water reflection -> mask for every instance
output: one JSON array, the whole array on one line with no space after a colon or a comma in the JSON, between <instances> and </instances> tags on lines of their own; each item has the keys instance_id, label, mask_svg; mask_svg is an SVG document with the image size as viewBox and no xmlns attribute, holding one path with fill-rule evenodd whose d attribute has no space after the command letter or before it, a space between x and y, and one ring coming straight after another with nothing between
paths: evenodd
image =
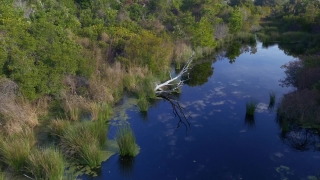
<instances>
[{"instance_id":1,"label":"water reflection","mask_svg":"<svg viewBox=\"0 0 320 180\"><path fill-rule=\"evenodd\" d=\"M141 119L145 122L149 121L148 120L148 112L146 111L140 111L140 114L139 112Z\"/></svg>"},{"instance_id":2,"label":"water reflection","mask_svg":"<svg viewBox=\"0 0 320 180\"><path fill-rule=\"evenodd\" d=\"M281 119L278 116L277 121L282 130L279 136L282 142L287 145L292 149L298 151L307 151L311 150L316 151L320 151L320 137L318 133L311 129L304 128L299 125L295 123L291 123Z\"/></svg>"},{"instance_id":3,"label":"water reflection","mask_svg":"<svg viewBox=\"0 0 320 180\"><path fill-rule=\"evenodd\" d=\"M230 65L231 64L235 62L236 58L240 56L241 52L240 50L241 46L241 44L239 43L234 43L230 46L229 46L228 50L227 48L226 56L229 60Z\"/></svg>"},{"instance_id":4,"label":"water reflection","mask_svg":"<svg viewBox=\"0 0 320 180\"><path fill-rule=\"evenodd\" d=\"M211 76L213 75L213 71L212 62L205 62L203 63L194 65L190 71L190 75L189 73L190 79L185 83L188 85L192 87L195 86L200 86L206 83Z\"/></svg>"},{"instance_id":5,"label":"water reflection","mask_svg":"<svg viewBox=\"0 0 320 180\"><path fill-rule=\"evenodd\" d=\"M134 168L135 158L133 157L123 157L119 156L118 164L119 166L119 170L121 174L127 177L132 177L133 172Z\"/></svg>"},{"instance_id":6,"label":"water reflection","mask_svg":"<svg viewBox=\"0 0 320 180\"><path fill-rule=\"evenodd\" d=\"M245 118L245 125L249 128L254 128L255 126L255 119L254 115L250 115L246 114L244 120Z\"/></svg>"}]
</instances>

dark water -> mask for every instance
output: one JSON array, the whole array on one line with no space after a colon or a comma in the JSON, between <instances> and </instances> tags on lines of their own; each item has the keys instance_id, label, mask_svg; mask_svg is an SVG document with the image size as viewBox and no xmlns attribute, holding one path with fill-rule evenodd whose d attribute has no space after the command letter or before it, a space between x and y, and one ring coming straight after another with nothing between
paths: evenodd
<instances>
[{"instance_id":1,"label":"dark water","mask_svg":"<svg viewBox=\"0 0 320 180\"><path fill-rule=\"evenodd\" d=\"M291 90L280 87L278 80L286 76L280 66L295 58L285 55L276 45L265 49L258 42L256 54L242 53L231 65L228 59L219 60L212 64L213 73L202 86L192 86L184 85L179 100L192 115L189 119L190 129L187 133L184 125L177 129L178 118L173 115L171 105L165 101L158 102L149 109L147 116L143 118L140 113L134 110L127 111L130 118L128 121L133 129L136 136L137 142L141 149L137 157L131 161L121 162L118 155L114 155L102 164L101 173L94 179L108 179L161 180L170 179L175 180L194 179L198 180L207 179L250 179L254 180L267 179L306 179L311 175L315 176L320 173L320 152L312 149L303 151L298 150L293 146L295 140L305 142L303 133L291 133L292 139L280 139L281 129L277 123L275 110L268 109L269 99L269 92L273 89L277 94L276 104L283 95ZM258 109L253 120L245 120L245 103L251 99L258 100ZM115 128L110 128L110 139L115 137Z\"/></svg>"}]
</instances>

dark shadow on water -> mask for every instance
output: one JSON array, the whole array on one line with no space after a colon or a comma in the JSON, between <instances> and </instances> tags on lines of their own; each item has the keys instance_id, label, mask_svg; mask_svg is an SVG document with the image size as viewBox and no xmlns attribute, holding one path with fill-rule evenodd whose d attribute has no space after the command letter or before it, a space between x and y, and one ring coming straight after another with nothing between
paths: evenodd
<instances>
[{"instance_id":1,"label":"dark shadow on water","mask_svg":"<svg viewBox=\"0 0 320 180\"><path fill-rule=\"evenodd\" d=\"M147 122L148 120L148 112L146 111L140 111L139 116L140 114L140 116L143 121L143 122Z\"/></svg>"},{"instance_id":2,"label":"dark shadow on water","mask_svg":"<svg viewBox=\"0 0 320 180\"><path fill-rule=\"evenodd\" d=\"M269 111L270 110L273 110L275 106L275 103L274 102L270 102L268 106Z\"/></svg>"},{"instance_id":3,"label":"dark shadow on water","mask_svg":"<svg viewBox=\"0 0 320 180\"><path fill-rule=\"evenodd\" d=\"M246 113L244 120L245 118L245 125L249 128L254 128L255 126L255 120L254 115L247 115Z\"/></svg>"},{"instance_id":4,"label":"dark shadow on water","mask_svg":"<svg viewBox=\"0 0 320 180\"><path fill-rule=\"evenodd\" d=\"M121 174L127 177L131 177L134 169L135 158L133 157L123 157L119 156L118 164L119 166L119 170Z\"/></svg>"},{"instance_id":5,"label":"dark shadow on water","mask_svg":"<svg viewBox=\"0 0 320 180\"><path fill-rule=\"evenodd\" d=\"M320 137L318 133L314 130L309 128L304 128L297 124L298 123L290 122L279 117L277 117L276 121L280 127L281 131L279 135L281 142L287 145L293 150L302 152L311 150L314 151L320 151Z\"/></svg>"}]
</instances>

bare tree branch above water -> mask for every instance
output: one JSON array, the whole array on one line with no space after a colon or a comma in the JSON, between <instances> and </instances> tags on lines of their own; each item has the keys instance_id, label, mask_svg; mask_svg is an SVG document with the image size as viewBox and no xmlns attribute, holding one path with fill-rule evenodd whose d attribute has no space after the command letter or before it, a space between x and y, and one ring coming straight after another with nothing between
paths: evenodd
<instances>
[{"instance_id":1,"label":"bare tree branch above water","mask_svg":"<svg viewBox=\"0 0 320 180\"><path fill-rule=\"evenodd\" d=\"M165 93L169 93L176 92L179 88L183 86L185 81L186 81L190 78L183 80L180 78L186 73L187 73L190 68L192 62L194 57L194 51L191 56L180 72L179 74L174 77L171 76L171 72L170 75L170 79L164 82L165 83L157 84L154 90L157 96L158 95Z\"/></svg>"}]
</instances>

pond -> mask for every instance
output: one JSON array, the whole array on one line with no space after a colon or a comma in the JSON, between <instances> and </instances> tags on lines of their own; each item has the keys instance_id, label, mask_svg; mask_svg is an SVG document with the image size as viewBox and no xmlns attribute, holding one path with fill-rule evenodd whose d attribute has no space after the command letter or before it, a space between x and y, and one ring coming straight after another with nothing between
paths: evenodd
<instances>
[{"instance_id":1,"label":"pond","mask_svg":"<svg viewBox=\"0 0 320 180\"><path fill-rule=\"evenodd\" d=\"M195 179L231 179L304 179L315 178L320 172L320 153L313 148L299 149L298 146L304 143L312 143L313 147L318 147L316 140L309 142L308 138L316 139L317 136L302 129L283 136L281 129L277 122L276 110L268 108L270 91L276 92L276 104L284 94L290 92L291 88L284 88L279 85L279 79L285 77L284 70L279 67L295 58L287 55L275 45L267 48L263 47L261 43L257 43L256 48L253 53L243 53L233 61L221 57L215 61L204 62L198 69L199 78L201 82L189 82L189 85L184 85L181 93L177 98L190 116L188 120L190 127L182 124L177 128L180 119L174 116L169 102L161 100L153 104L144 116L140 114L136 107L126 111L129 118L127 121L132 128L136 136L137 143L140 147L140 153L132 160L121 161L119 156L115 154L102 164L101 169L97 177L91 179L134 179L138 180L147 179L159 180L170 179L174 180ZM259 103L253 119L246 119L246 102L253 99ZM115 139L116 127L110 127L109 139Z\"/></svg>"}]
</instances>

